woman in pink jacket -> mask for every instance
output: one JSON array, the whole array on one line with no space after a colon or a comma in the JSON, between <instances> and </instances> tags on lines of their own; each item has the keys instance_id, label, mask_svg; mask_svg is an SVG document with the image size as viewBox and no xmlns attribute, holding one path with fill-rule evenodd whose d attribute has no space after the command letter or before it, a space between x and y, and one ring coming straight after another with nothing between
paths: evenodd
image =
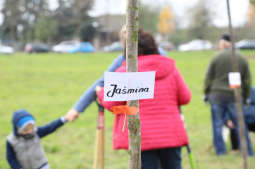
<instances>
[{"instance_id":1,"label":"woman in pink jacket","mask_svg":"<svg viewBox=\"0 0 255 169\"><path fill-rule=\"evenodd\" d=\"M188 140L187 135L180 111L179 106L186 104L191 100L191 94L175 64L174 60L158 54L157 46L152 35L139 29L138 37L139 35L138 46L138 72L156 71L154 99L139 100L139 112L141 124L141 143L142 169L158 169L160 165L162 169L181 169L181 147L188 144ZM113 130L113 145L114 149L124 149L128 150L129 143L128 138L128 131L126 125L123 133L122 129L126 115L115 115ZM125 105L127 102L112 102L103 100L103 90L98 92L98 98L104 107L111 111L113 106L121 105ZM124 62L122 66L115 71L117 72L126 72L126 62Z\"/></svg>"}]
</instances>

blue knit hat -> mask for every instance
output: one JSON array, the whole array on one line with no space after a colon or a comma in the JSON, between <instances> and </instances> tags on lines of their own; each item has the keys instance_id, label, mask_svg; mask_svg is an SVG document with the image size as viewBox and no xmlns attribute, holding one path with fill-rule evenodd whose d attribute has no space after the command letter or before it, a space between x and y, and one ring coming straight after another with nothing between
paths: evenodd
<instances>
[{"instance_id":1,"label":"blue knit hat","mask_svg":"<svg viewBox=\"0 0 255 169\"><path fill-rule=\"evenodd\" d=\"M21 133L28 124L35 124L35 121L33 117L31 116L25 116L23 117L19 120L17 124L19 134L20 133Z\"/></svg>"}]
</instances>

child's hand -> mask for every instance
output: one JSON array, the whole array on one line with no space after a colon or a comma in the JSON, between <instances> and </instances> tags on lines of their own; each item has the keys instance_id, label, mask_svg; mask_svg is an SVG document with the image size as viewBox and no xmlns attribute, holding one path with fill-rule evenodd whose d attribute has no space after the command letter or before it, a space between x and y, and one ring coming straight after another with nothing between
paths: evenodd
<instances>
[{"instance_id":1,"label":"child's hand","mask_svg":"<svg viewBox=\"0 0 255 169\"><path fill-rule=\"evenodd\" d=\"M232 129L234 129L234 127L235 127L233 122L230 120L227 121L227 126Z\"/></svg>"},{"instance_id":2,"label":"child's hand","mask_svg":"<svg viewBox=\"0 0 255 169\"><path fill-rule=\"evenodd\" d=\"M98 95L98 93L104 88L100 86L97 86L95 90L96 90L96 94Z\"/></svg>"},{"instance_id":3,"label":"child's hand","mask_svg":"<svg viewBox=\"0 0 255 169\"><path fill-rule=\"evenodd\" d=\"M79 116L79 112L76 110L75 109L71 109L64 117L67 121L72 121L78 118Z\"/></svg>"}]
</instances>

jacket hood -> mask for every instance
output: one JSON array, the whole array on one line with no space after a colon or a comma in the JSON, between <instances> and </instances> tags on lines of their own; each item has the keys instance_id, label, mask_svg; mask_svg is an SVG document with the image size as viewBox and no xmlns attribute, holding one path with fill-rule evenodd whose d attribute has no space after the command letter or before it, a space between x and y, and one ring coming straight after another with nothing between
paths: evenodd
<instances>
[{"instance_id":1,"label":"jacket hood","mask_svg":"<svg viewBox=\"0 0 255 169\"><path fill-rule=\"evenodd\" d=\"M172 73L175 68L175 61L165 56L157 55L142 55L138 57L138 70L140 73L142 69L142 72L151 71L155 71L156 73L156 79L160 79L165 77L171 73ZM124 72L126 71L126 61L125 61L119 71Z\"/></svg>"},{"instance_id":2,"label":"jacket hood","mask_svg":"<svg viewBox=\"0 0 255 169\"><path fill-rule=\"evenodd\" d=\"M13 131L13 132L17 137L18 135L17 128L17 124L20 119L26 116L30 116L34 118L29 112L24 109L16 111L13 113L12 119Z\"/></svg>"}]
</instances>

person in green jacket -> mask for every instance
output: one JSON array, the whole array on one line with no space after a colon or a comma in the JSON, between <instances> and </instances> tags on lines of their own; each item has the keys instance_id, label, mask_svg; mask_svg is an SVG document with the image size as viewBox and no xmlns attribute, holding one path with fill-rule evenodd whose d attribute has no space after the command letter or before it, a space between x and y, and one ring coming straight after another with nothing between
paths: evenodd
<instances>
[{"instance_id":1,"label":"person in green jacket","mask_svg":"<svg viewBox=\"0 0 255 169\"><path fill-rule=\"evenodd\" d=\"M222 128L224 124L224 118L227 113L229 114L234 126L235 132L239 138L237 110L236 111L234 92L229 86L228 77L229 72L233 72L232 67L231 38L229 34L223 34L220 39L219 43L219 47L220 51L211 61L208 68L205 78L204 83L204 89L205 101L209 101L211 106L212 125L213 131L213 142L216 153L216 155L222 155L226 154L226 149L222 134ZM240 53L236 52L236 59L238 63L240 75L241 75L241 86L242 100L245 101L249 97L251 85L251 80L249 66L246 60L242 57ZM245 132L248 148L248 153L251 157L253 155L247 127ZM240 139L238 140L238 145L240 145Z\"/></svg>"}]
</instances>

